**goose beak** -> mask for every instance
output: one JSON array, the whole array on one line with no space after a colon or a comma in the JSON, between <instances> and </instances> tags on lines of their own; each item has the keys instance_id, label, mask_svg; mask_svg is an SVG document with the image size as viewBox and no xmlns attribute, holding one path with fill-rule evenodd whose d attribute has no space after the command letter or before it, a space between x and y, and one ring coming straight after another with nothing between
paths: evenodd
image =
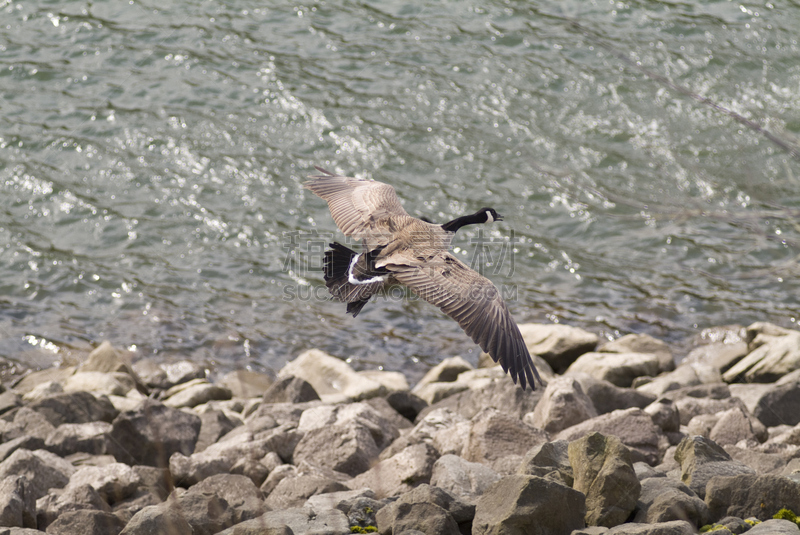
<instances>
[{"instance_id":1,"label":"goose beak","mask_svg":"<svg viewBox=\"0 0 800 535\"><path fill-rule=\"evenodd\" d=\"M502 216L499 214L497 214L497 218L496 216L495 221L503 221L503 216Z\"/></svg>"}]
</instances>

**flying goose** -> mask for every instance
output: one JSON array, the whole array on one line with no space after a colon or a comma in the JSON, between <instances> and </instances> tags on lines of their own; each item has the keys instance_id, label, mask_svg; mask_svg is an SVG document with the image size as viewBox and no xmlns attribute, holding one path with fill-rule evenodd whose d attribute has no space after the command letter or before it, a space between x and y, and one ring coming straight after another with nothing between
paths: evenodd
<instances>
[{"instance_id":1,"label":"flying goose","mask_svg":"<svg viewBox=\"0 0 800 535\"><path fill-rule=\"evenodd\" d=\"M412 217L403 208L392 186L377 181L346 177L315 167L321 173L302 185L327 202L334 222L345 235L362 241L364 252L358 253L338 243L331 243L324 257L324 278L327 288L336 299L347 303L347 311L355 317L372 296L386 285L397 283L402 284L455 320L468 335L524 389L527 384L535 390L535 378L541 385L541 379L534 366L520 331L496 288L489 280L467 266L448 251L454 234L465 225L502 221L502 217L492 208L482 208L475 213L457 218L442 225L435 224Z\"/></svg>"}]
</instances>

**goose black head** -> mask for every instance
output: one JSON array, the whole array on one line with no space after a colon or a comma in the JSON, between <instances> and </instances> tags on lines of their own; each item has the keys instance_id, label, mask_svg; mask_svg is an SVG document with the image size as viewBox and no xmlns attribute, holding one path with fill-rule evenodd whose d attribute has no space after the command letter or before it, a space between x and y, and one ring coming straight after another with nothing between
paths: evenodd
<instances>
[{"instance_id":1,"label":"goose black head","mask_svg":"<svg viewBox=\"0 0 800 535\"><path fill-rule=\"evenodd\" d=\"M477 211L476 213L460 217L453 220L442 225L442 228L446 231L455 233L462 227L467 225L489 223L503 220L502 216L493 208L485 207Z\"/></svg>"}]
</instances>

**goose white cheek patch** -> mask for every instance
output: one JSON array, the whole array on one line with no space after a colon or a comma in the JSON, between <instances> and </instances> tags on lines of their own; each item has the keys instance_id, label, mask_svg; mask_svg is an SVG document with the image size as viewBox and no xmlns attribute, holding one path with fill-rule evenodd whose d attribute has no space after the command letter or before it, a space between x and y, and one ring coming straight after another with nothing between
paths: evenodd
<instances>
[{"instance_id":1,"label":"goose white cheek patch","mask_svg":"<svg viewBox=\"0 0 800 535\"><path fill-rule=\"evenodd\" d=\"M494 219L491 213L492 212L486 211L487 221L487 223L491 223L494 222Z\"/></svg>"},{"instance_id":2,"label":"goose white cheek patch","mask_svg":"<svg viewBox=\"0 0 800 535\"><path fill-rule=\"evenodd\" d=\"M353 257L350 264L348 271L348 281L352 284L359 285L363 285L372 283L377 282L381 282L385 280L385 276L378 276L363 280L357 280L353 274L353 269L361 255L360 254Z\"/></svg>"}]
</instances>

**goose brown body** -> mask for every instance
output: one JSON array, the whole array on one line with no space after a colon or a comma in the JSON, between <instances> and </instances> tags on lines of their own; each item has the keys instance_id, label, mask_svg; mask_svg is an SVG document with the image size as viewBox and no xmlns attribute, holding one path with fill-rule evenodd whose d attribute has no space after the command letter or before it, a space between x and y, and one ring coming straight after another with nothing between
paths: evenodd
<instances>
[{"instance_id":1,"label":"goose brown body","mask_svg":"<svg viewBox=\"0 0 800 535\"><path fill-rule=\"evenodd\" d=\"M339 265L338 272L326 272L326 283L333 296L348 304L348 311L355 316L372 296L388 284L399 283L408 287L423 299L439 308L449 316L523 388L529 385L535 390L535 380L541 382L520 332L498 290L489 280L470 268L448 251L456 229L462 225L501 219L494 210L487 208L444 225L433 224L410 216L403 208L392 186L380 182L341 176L317 167L322 174L311 176L305 187L327 202L334 222L345 235L361 241L365 252L361 256L339 244L331 244L333 249L326 254L326 262ZM349 269L344 275L341 271L345 265ZM479 221L484 210L486 215Z\"/></svg>"}]
</instances>

